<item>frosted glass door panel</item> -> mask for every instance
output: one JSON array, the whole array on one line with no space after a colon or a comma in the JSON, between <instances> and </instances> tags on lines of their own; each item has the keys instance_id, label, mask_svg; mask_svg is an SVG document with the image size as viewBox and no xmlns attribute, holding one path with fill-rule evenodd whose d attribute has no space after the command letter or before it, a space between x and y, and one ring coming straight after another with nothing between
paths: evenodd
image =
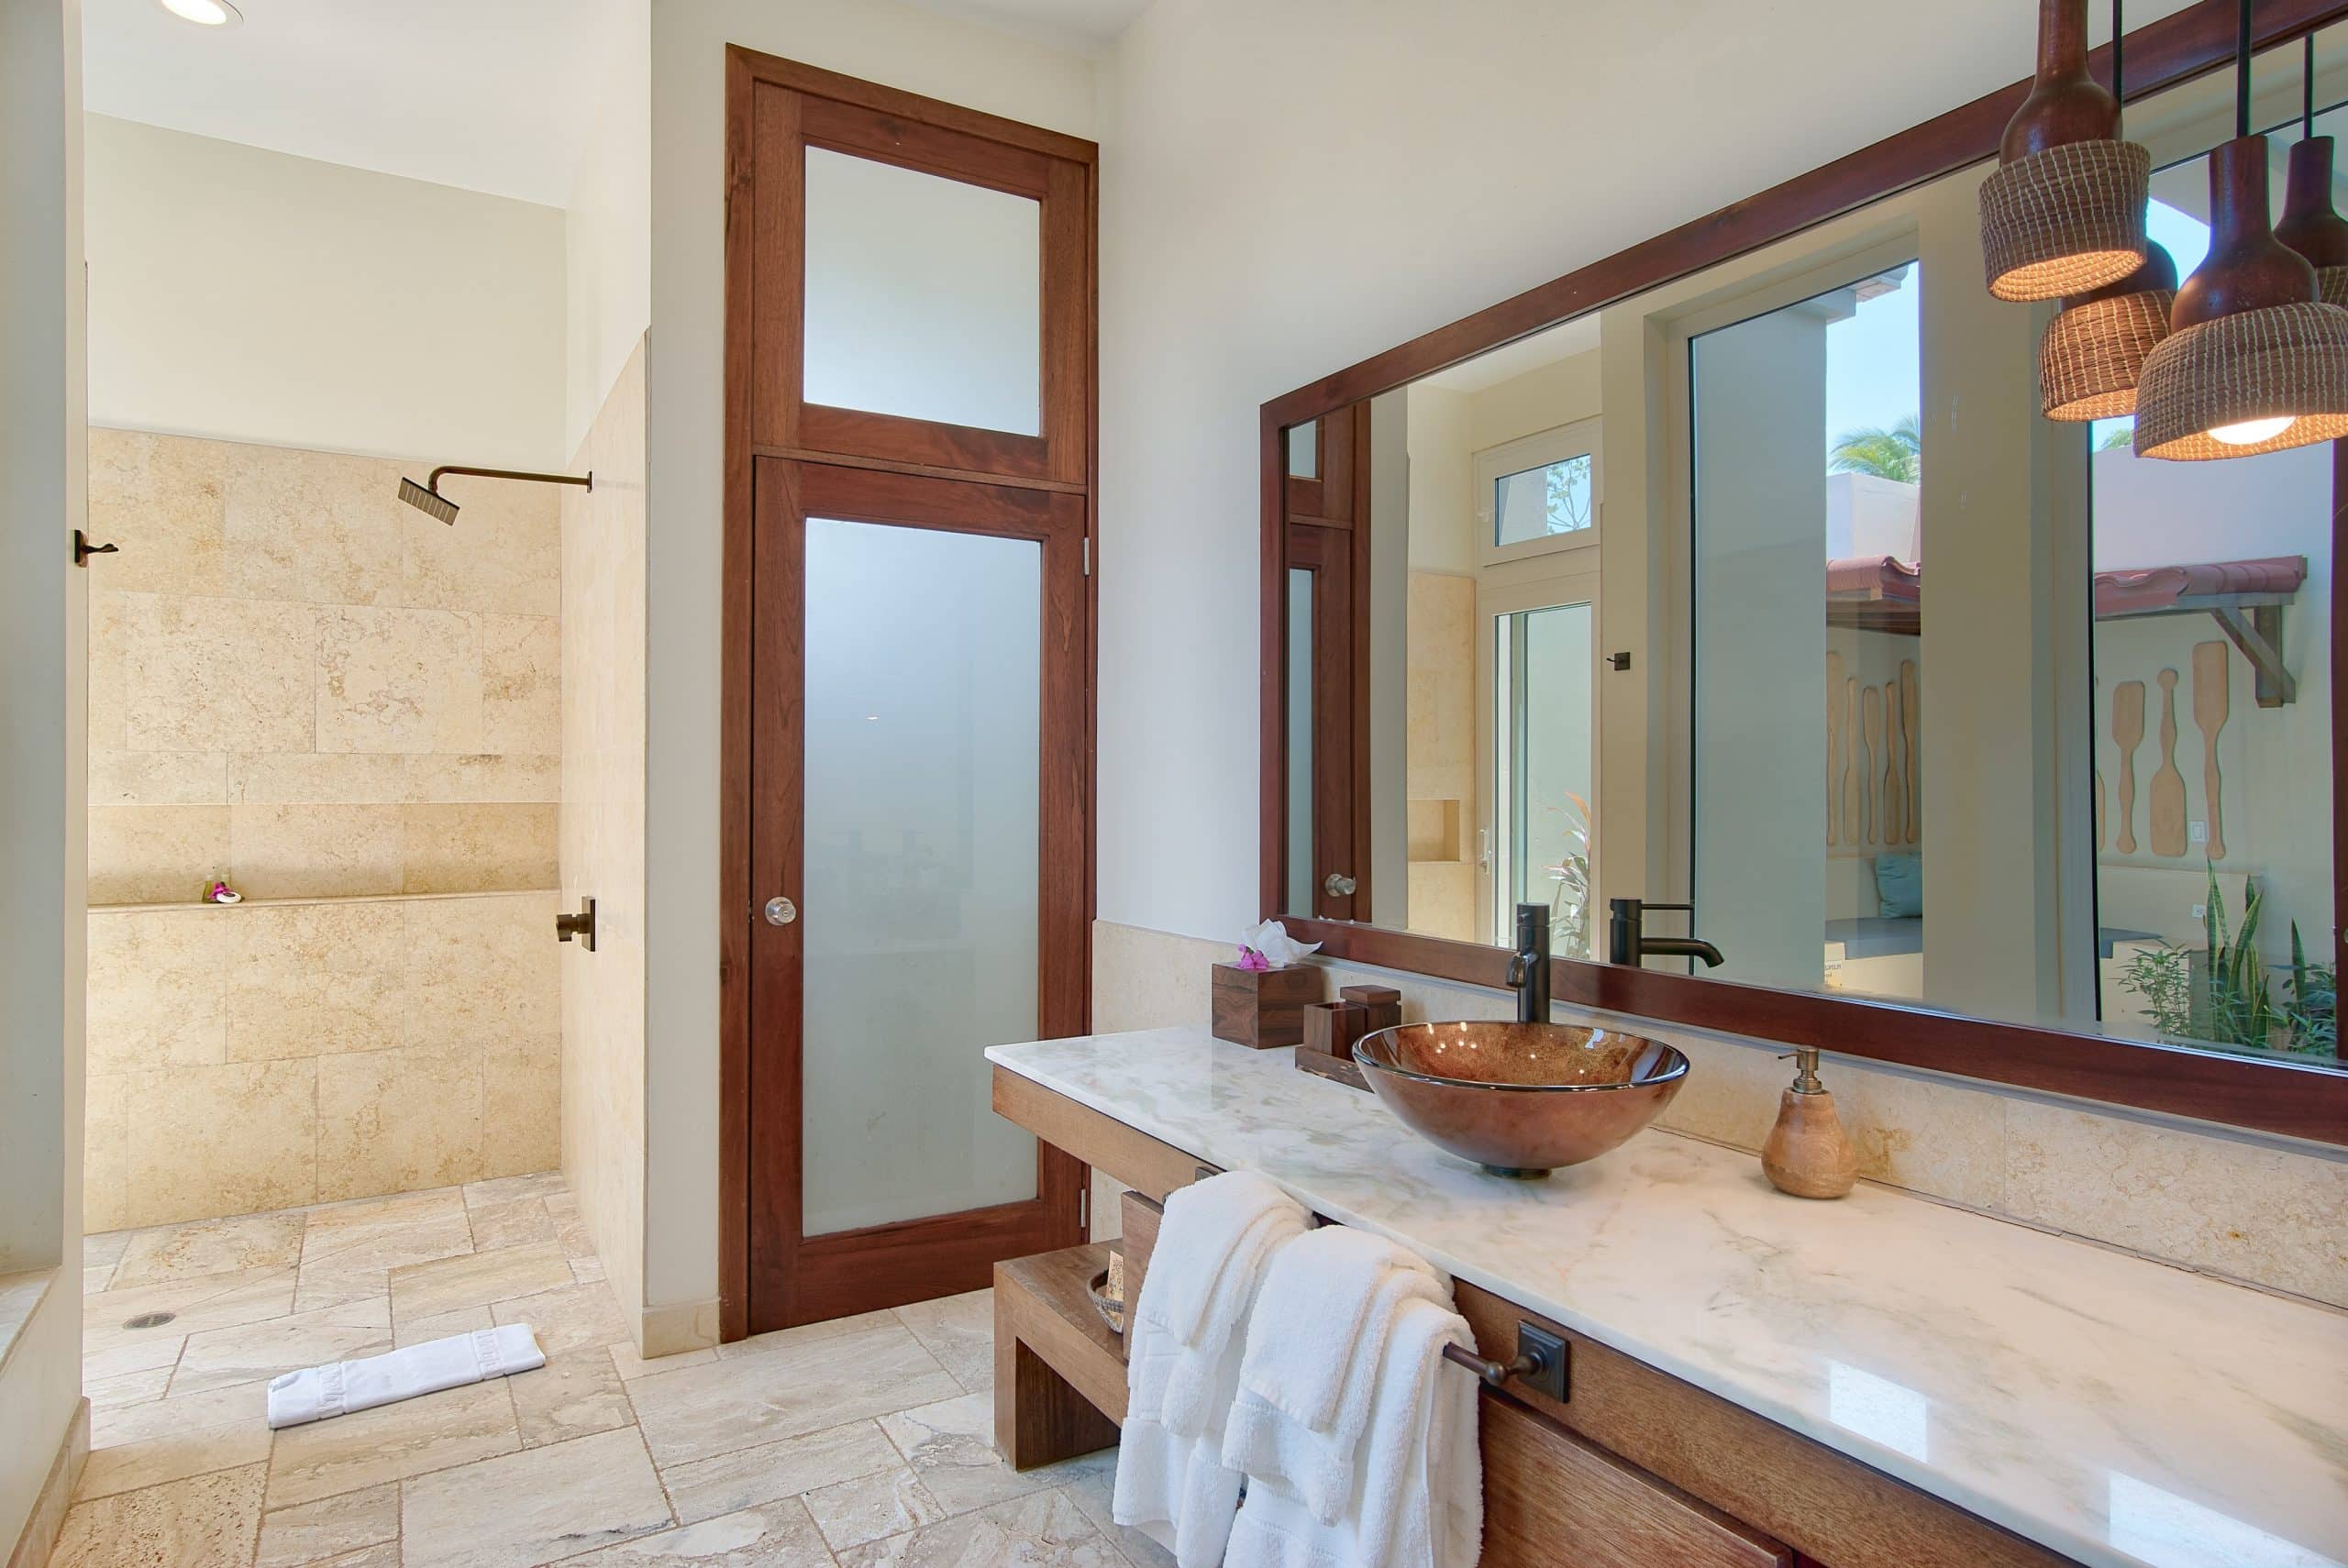
<instances>
[{"instance_id":1,"label":"frosted glass door panel","mask_svg":"<svg viewBox=\"0 0 2348 1568\"><path fill-rule=\"evenodd\" d=\"M1503 614L1495 618L1496 783L1503 856L1496 929L1511 929L1515 903L1541 902L1552 908L1552 951L1562 956L1585 959L1590 955L1589 803L1592 793L1593 608L1585 602Z\"/></svg>"},{"instance_id":2,"label":"frosted glass door panel","mask_svg":"<svg viewBox=\"0 0 2348 1568\"><path fill-rule=\"evenodd\" d=\"M1313 647L1314 581L1312 570L1290 568L1288 572L1288 743L1287 870L1290 910L1309 912L1315 910L1313 864Z\"/></svg>"},{"instance_id":3,"label":"frosted glass door panel","mask_svg":"<svg viewBox=\"0 0 2348 1568\"><path fill-rule=\"evenodd\" d=\"M1037 1037L1041 547L1032 541L812 518L806 522L804 896L804 1233L814 1235L1032 1198L1036 1195L1036 1140L991 1111L986 1046Z\"/></svg>"},{"instance_id":4,"label":"frosted glass door panel","mask_svg":"<svg viewBox=\"0 0 2348 1568\"><path fill-rule=\"evenodd\" d=\"M1040 206L1033 199L812 147L805 162L804 399L808 403L1030 436L1040 434Z\"/></svg>"}]
</instances>

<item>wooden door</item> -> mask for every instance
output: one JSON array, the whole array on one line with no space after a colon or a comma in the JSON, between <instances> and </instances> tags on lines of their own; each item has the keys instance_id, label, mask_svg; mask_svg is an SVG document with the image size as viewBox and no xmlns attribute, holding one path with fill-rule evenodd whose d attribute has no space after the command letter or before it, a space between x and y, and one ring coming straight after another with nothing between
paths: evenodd
<instances>
[{"instance_id":1,"label":"wooden door","mask_svg":"<svg viewBox=\"0 0 2348 1568\"><path fill-rule=\"evenodd\" d=\"M722 801L721 1334L725 1339L985 1286L996 1261L1080 1241L1084 1167L992 1115L984 1046L1080 1032L1089 1026L1095 466L1094 146L1080 139L737 48L728 51L724 797Z\"/></svg>"},{"instance_id":2,"label":"wooden door","mask_svg":"<svg viewBox=\"0 0 2348 1568\"><path fill-rule=\"evenodd\" d=\"M1309 620L1290 626L1291 671L1310 670L1309 684L1291 683L1290 782L1299 801L1310 800L1310 829L1290 834L1291 886L1304 901L1284 900L1290 912L1336 920L1368 920L1372 907L1369 791L1370 508L1369 504L1370 409L1365 403L1315 421L1308 436L1291 432L1291 470L1286 480L1286 552L1288 570L1303 578L1290 598L1293 612L1310 599Z\"/></svg>"}]
</instances>

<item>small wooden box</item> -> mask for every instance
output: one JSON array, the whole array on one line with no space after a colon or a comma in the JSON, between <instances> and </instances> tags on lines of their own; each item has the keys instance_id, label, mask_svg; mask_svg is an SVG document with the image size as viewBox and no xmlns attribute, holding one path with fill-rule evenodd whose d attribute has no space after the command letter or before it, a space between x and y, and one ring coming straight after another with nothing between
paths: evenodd
<instances>
[{"instance_id":1,"label":"small wooden box","mask_svg":"<svg viewBox=\"0 0 2348 1568\"><path fill-rule=\"evenodd\" d=\"M1357 1001L1348 999L1307 1004L1303 1013L1303 1035L1299 1050L1317 1052L1351 1061L1354 1044L1367 1030L1368 1010Z\"/></svg>"},{"instance_id":2,"label":"small wooden box","mask_svg":"<svg viewBox=\"0 0 2348 1568\"><path fill-rule=\"evenodd\" d=\"M1242 969L1235 965L1219 964L1213 966L1211 1032L1215 1038L1259 1050L1300 1044L1303 1036L1302 1014L1305 1004L1322 999L1324 987L1324 971L1308 965L1258 971Z\"/></svg>"},{"instance_id":3,"label":"small wooden box","mask_svg":"<svg viewBox=\"0 0 2348 1568\"><path fill-rule=\"evenodd\" d=\"M1357 985L1340 988L1339 996L1343 1000L1360 1005L1367 1013L1360 1032L1364 1034L1397 1026L1401 1023L1401 992L1391 988L1374 985Z\"/></svg>"}]
</instances>

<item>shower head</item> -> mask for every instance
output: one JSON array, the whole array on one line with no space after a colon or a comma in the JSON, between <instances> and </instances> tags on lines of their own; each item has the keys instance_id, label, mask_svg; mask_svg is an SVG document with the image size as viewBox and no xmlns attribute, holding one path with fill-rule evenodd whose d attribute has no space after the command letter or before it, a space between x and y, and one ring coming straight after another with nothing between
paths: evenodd
<instances>
[{"instance_id":1,"label":"shower head","mask_svg":"<svg viewBox=\"0 0 2348 1568\"><path fill-rule=\"evenodd\" d=\"M424 486L403 476L398 491L401 501L451 526L460 510L458 503L438 493L437 486L444 475L454 474L578 486L593 491L593 475L578 476L449 465L444 465L432 469Z\"/></svg>"},{"instance_id":2,"label":"shower head","mask_svg":"<svg viewBox=\"0 0 2348 1568\"><path fill-rule=\"evenodd\" d=\"M437 490L419 485L411 479L404 477L400 480L399 496L402 501L445 524L453 525L460 509L457 503L438 494Z\"/></svg>"}]
</instances>

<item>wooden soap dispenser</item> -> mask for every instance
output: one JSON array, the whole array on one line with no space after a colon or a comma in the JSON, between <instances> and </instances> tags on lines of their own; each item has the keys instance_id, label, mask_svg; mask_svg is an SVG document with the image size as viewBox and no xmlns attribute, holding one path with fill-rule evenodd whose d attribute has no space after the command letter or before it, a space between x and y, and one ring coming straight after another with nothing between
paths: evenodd
<instances>
[{"instance_id":1,"label":"wooden soap dispenser","mask_svg":"<svg viewBox=\"0 0 2348 1568\"><path fill-rule=\"evenodd\" d=\"M1764 1145L1761 1159L1766 1176L1778 1189L1804 1198L1837 1198L1848 1193L1856 1180L1856 1154L1839 1120L1832 1094L1824 1089L1817 1075L1819 1050L1814 1046L1796 1050L1797 1073L1793 1085L1782 1093L1778 1117Z\"/></svg>"}]
</instances>

